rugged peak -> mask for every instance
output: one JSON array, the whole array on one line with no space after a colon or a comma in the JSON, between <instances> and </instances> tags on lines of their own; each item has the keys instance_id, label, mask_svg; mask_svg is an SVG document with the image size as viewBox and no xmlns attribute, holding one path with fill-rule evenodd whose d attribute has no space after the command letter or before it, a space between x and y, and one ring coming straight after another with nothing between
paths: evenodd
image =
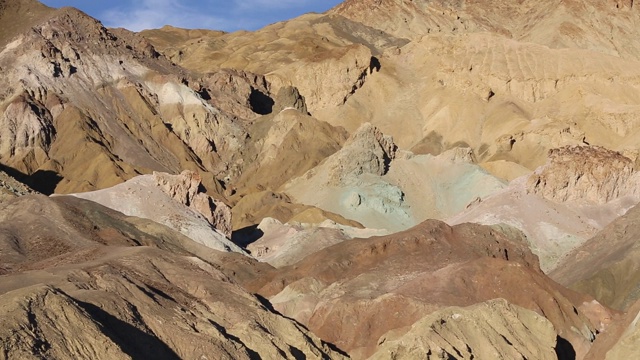
<instances>
[{"instance_id":1,"label":"rugged peak","mask_svg":"<svg viewBox=\"0 0 640 360\"><path fill-rule=\"evenodd\" d=\"M298 89L292 86L284 86L278 90L275 100L276 112L278 112L287 109L294 109L304 113L308 113L307 106L304 97L300 93Z\"/></svg>"},{"instance_id":2,"label":"rugged peak","mask_svg":"<svg viewBox=\"0 0 640 360\"><path fill-rule=\"evenodd\" d=\"M227 205L220 201L216 200L204 193L201 176L195 172L186 170L178 175L173 175L165 173L154 172L153 177L156 183L164 192L175 200L191 208L204 216L210 224L230 239L232 230L231 214L231 210Z\"/></svg>"},{"instance_id":3,"label":"rugged peak","mask_svg":"<svg viewBox=\"0 0 640 360\"><path fill-rule=\"evenodd\" d=\"M391 136L385 135L376 127L369 123L365 123L348 139L343 148L330 159L331 163L329 173L333 182L338 183L342 183L345 179L357 177L359 175L367 173L381 176L387 173L391 161L396 157L397 147Z\"/></svg>"},{"instance_id":4,"label":"rugged peak","mask_svg":"<svg viewBox=\"0 0 640 360\"><path fill-rule=\"evenodd\" d=\"M535 171L529 178L526 185L528 193L534 193L553 201L560 202L570 201L603 204L619 197L632 193L634 188L631 184L635 180L632 161L620 153L596 146L567 146L549 151L547 163Z\"/></svg>"},{"instance_id":5,"label":"rugged peak","mask_svg":"<svg viewBox=\"0 0 640 360\"><path fill-rule=\"evenodd\" d=\"M25 31L49 14L55 11L55 10L46 6L35 0L0 0L0 48L4 47L12 38Z\"/></svg>"}]
</instances>

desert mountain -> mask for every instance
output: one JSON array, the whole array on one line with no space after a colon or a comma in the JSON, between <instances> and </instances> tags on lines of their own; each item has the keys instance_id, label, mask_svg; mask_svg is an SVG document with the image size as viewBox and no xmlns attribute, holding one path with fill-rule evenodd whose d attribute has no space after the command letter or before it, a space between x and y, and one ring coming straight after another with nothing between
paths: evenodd
<instances>
[{"instance_id":1,"label":"desert mountain","mask_svg":"<svg viewBox=\"0 0 640 360\"><path fill-rule=\"evenodd\" d=\"M128 217L92 202L72 197L25 196L14 200L1 210L0 225L3 248L1 298L2 326L1 335L4 358L63 358L84 357L135 358L152 355L162 358L189 358L215 354L219 358L231 359L263 357L295 358L301 356L341 358L341 356L296 323L271 311L239 285L244 273L251 268L259 271L260 266L243 256L224 259L225 255L198 244L174 231L151 221ZM240 264L244 270L235 273L232 263Z\"/></svg>"},{"instance_id":2,"label":"desert mountain","mask_svg":"<svg viewBox=\"0 0 640 360\"><path fill-rule=\"evenodd\" d=\"M544 164L548 150L567 145L593 144L622 152L636 161L636 122L639 102L637 75L638 40L635 35L638 12L632 3L604 2L550 1L547 5L555 11L542 11L540 3L528 1L497 6L488 1L466 2L412 1L345 1L326 15L311 15L272 25L254 33L204 34L196 39L165 47L177 29L156 30L149 34L151 40L164 36L163 49L174 61L199 72L209 72L224 67L263 73L275 88L288 84L296 86L307 100L313 116L353 132L366 122L372 123L384 133L392 136L400 148L420 153L436 154L459 145L471 147L482 165L500 177L511 179ZM365 45L373 57L370 65L352 49L355 43ZM318 74L311 77L301 77L293 73L284 73L294 60L296 72ZM325 100L338 94L341 100L337 102L318 101L319 95ZM344 36L345 23L354 35ZM349 91L336 90L338 84ZM175 57L176 51L186 58Z\"/></svg>"},{"instance_id":3,"label":"desert mountain","mask_svg":"<svg viewBox=\"0 0 640 360\"><path fill-rule=\"evenodd\" d=\"M278 311L299 321L324 339L334 343L355 358L367 358L377 351L386 338L397 338L414 326L429 326L416 323L426 315L451 306L468 306L496 298L503 298L511 303L543 314L552 323L557 335L569 342L573 351L582 357L587 351L598 327L607 322L607 310L596 302L562 287L545 276L539 268L536 257L531 253L520 232L471 224L463 224L452 228L441 222L430 220L404 232L386 236L344 241L319 251L295 264L267 274L251 285L271 301ZM516 287L527 288L526 292L512 291ZM490 353L474 355L484 359ZM559 340L557 351L565 345ZM600 314L590 319L587 314Z\"/></svg>"},{"instance_id":4,"label":"desert mountain","mask_svg":"<svg viewBox=\"0 0 640 360\"><path fill-rule=\"evenodd\" d=\"M524 0L515 2L420 0L348 0L324 14L308 14L248 33L166 27L136 33L108 28L75 8L51 9L34 0L0 0L0 348L0 358L126 358L317 359L363 358L506 359L609 359L637 357L639 303L634 239L640 198L640 67L639 12L633 1Z\"/></svg>"},{"instance_id":5,"label":"desert mountain","mask_svg":"<svg viewBox=\"0 0 640 360\"><path fill-rule=\"evenodd\" d=\"M186 171L178 175L172 175L155 172L151 175L141 175L111 188L72 195L81 198L90 200L120 212L126 215L149 219L167 226L183 234L198 243L222 251L244 252L241 248L229 240L231 236L231 209L223 203L199 191L201 180L199 176L192 172Z\"/></svg>"},{"instance_id":6,"label":"desert mountain","mask_svg":"<svg viewBox=\"0 0 640 360\"><path fill-rule=\"evenodd\" d=\"M23 32L5 40L6 44L0 56L0 66L3 70L0 104L2 125L0 158L4 164L24 174L31 183L55 182L49 191L66 192L96 189L114 185L135 175L152 171L179 172L185 168L209 174L202 179L215 192L217 183L212 176L224 171L233 153L241 148L246 134L238 119L253 116L249 99L252 86L259 87L261 77L237 72L224 72L202 78L194 78L159 55L147 41L123 29L106 29L99 22L72 8L52 10ZM20 2L20 6L10 5L3 14L5 18L16 18L30 2Z\"/></svg>"},{"instance_id":7,"label":"desert mountain","mask_svg":"<svg viewBox=\"0 0 640 360\"><path fill-rule=\"evenodd\" d=\"M533 251L540 258L541 266L546 272L550 271L572 250L581 245L614 220L625 213L640 201L638 195L639 175L633 168L632 161L619 153L598 147L588 146L557 148L549 152L547 163L531 174L512 181L507 188L492 194L450 218L446 221L453 224L472 222L490 225L499 224L506 224L519 229L525 233Z\"/></svg>"},{"instance_id":8,"label":"desert mountain","mask_svg":"<svg viewBox=\"0 0 640 360\"><path fill-rule=\"evenodd\" d=\"M506 2L497 4L481 0L463 1L435 0L437 1L423 0L406 1L398 0L346 0L330 12L403 38L414 39L431 34L455 34L477 32L490 32L522 42L528 42L540 44L553 48L572 48L589 49L624 57L637 58L640 44L637 34L638 11L632 0L587 1L559 0Z\"/></svg>"},{"instance_id":9,"label":"desert mountain","mask_svg":"<svg viewBox=\"0 0 640 360\"><path fill-rule=\"evenodd\" d=\"M404 230L430 218L445 218L461 211L475 199L485 197L505 186L502 181L489 174L474 162L474 156L470 149L461 148L448 151L437 156L425 155L416 156L408 151L401 152L391 136L385 135L370 123L365 123L351 136L340 150L300 177L293 179L283 187L284 191L300 203L311 205L354 219L370 228L381 228L394 231ZM315 192L307 192L312 187Z\"/></svg>"}]
</instances>

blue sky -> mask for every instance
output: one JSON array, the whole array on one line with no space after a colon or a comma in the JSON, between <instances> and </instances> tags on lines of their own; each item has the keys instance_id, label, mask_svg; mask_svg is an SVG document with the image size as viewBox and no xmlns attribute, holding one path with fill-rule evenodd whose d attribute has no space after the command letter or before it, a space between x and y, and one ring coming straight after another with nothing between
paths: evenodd
<instances>
[{"instance_id":1,"label":"blue sky","mask_svg":"<svg viewBox=\"0 0 640 360\"><path fill-rule=\"evenodd\" d=\"M339 0L188 0L39 0L45 4L52 7L73 6L102 21L105 26L112 27L123 27L135 31L152 28L158 28L166 24L186 28L201 28L230 31L241 30L255 30L272 23L292 18L308 12L323 12L342 2Z\"/></svg>"}]
</instances>

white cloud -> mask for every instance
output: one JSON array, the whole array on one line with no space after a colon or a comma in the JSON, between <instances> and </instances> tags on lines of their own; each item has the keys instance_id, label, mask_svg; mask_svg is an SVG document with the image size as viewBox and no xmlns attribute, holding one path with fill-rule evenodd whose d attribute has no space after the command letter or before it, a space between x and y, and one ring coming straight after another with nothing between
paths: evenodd
<instances>
[{"instance_id":1,"label":"white cloud","mask_svg":"<svg viewBox=\"0 0 640 360\"><path fill-rule=\"evenodd\" d=\"M187 28L201 28L231 31L242 29L253 30L274 22L288 19L301 14L311 9L326 8L340 0L325 0L325 6L320 5L317 0L199 0L195 1L177 0L133 0L129 7L120 7L105 11L100 17L106 26L113 27L123 27L133 31L139 31L145 29L159 28L165 25Z\"/></svg>"},{"instance_id":2,"label":"white cloud","mask_svg":"<svg viewBox=\"0 0 640 360\"><path fill-rule=\"evenodd\" d=\"M206 11L199 10L196 8L186 6L177 0L143 0L136 1L136 5L130 9L114 9L106 11L101 17L106 26L113 27L122 27L134 31L138 31L146 29L160 28L165 25L172 25L177 27L192 28L225 29L233 27L234 23L231 19L226 18L221 14L211 14Z\"/></svg>"}]
</instances>

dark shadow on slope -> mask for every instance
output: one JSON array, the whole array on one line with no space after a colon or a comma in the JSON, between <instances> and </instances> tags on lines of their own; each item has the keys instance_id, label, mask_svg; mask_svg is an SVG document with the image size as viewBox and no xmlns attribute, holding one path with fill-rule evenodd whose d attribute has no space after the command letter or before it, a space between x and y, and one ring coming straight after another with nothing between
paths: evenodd
<instances>
[{"instance_id":1,"label":"dark shadow on slope","mask_svg":"<svg viewBox=\"0 0 640 360\"><path fill-rule=\"evenodd\" d=\"M575 350L570 342L563 338L557 335L557 341L555 349L556 355L559 360L576 360L576 354Z\"/></svg>"},{"instance_id":2,"label":"dark shadow on slope","mask_svg":"<svg viewBox=\"0 0 640 360\"><path fill-rule=\"evenodd\" d=\"M16 169L2 164L0 164L0 170L3 171L15 179L25 184L34 190L46 195L50 195L54 193L56 187L63 178L62 176L55 172L50 170L38 170L31 175L27 175Z\"/></svg>"},{"instance_id":3,"label":"dark shadow on slope","mask_svg":"<svg viewBox=\"0 0 640 360\"><path fill-rule=\"evenodd\" d=\"M232 232L231 240L237 245L244 248L254 242L261 238L264 234L263 230L258 229L258 225L252 225Z\"/></svg>"},{"instance_id":4,"label":"dark shadow on slope","mask_svg":"<svg viewBox=\"0 0 640 360\"><path fill-rule=\"evenodd\" d=\"M439 134L432 130L430 133L413 146L410 150L411 151L416 154L428 154L436 156L440 154L444 151L445 146L444 145L443 137Z\"/></svg>"},{"instance_id":5,"label":"dark shadow on slope","mask_svg":"<svg viewBox=\"0 0 640 360\"><path fill-rule=\"evenodd\" d=\"M217 329L224 337L229 339L234 342L243 346L247 351L250 360L260 360L261 358L259 354L255 351L247 346L241 339L227 332L226 328L210 319L209 318L209 323Z\"/></svg>"},{"instance_id":6,"label":"dark shadow on slope","mask_svg":"<svg viewBox=\"0 0 640 360\"><path fill-rule=\"evenodd\" d=\"M370 73L377 72L379 72L381 68L381 64L378 58L372 56L370 61L370 65L369 67Z\"/></svg>"},{"instance_id":7,"label":"dark shadow on slope","mask_svg":"<svg viewBox=\"0 0 640 360\"><path fill-rule=\"evenodd\" d=\"M121 348L122 351L134 359L157 359L178 360L180 358L169 346L159 339L135 327L128 323L121 320L92 304L80 301L75 299L79 306L85 310L89 315L101 324L101 328L102 332Z\"/></svg>"},{"instance_id":8,"label":"dark shadow on slope","mask_svg":"<svg viewBox=\"0 0 640 360\"><path fill-rule=\"evenodd\" d=\"M309 332L311 332L305 325L301 323L294 319L284 315L275 309L268 299L256 293L252 295L254 295L267 310L291 321L295 323L302 328ZM348 358L350 358L349 354L339 348L334 344L321 339L322 343L329 347L333 351L342 355ZM300 350L295 348L292 352L296 359L305 359L306 357L300 358L296 356L295 350ZM304 356L304 353L301 355Z\"/></svg>"},{"instance_id":9,"label":"dark shadow on slope","mask_svg":"<svg viewBox=\"0 0 640 360\"><path fill-rule=\"evenodd\" d=\"M305 354L299 349L293 346L289 346L289 350L292 355L293 355L295 360L306 360L307 358Z\"/></svg>"},{"instance_id":10,"label":"dark shadow on slope","mask_svg":"<svg viewBox=\"0 0 640 360\"><path fill-rule=\"evenodd\" d=\"M274 104L274 100L270 97L259 90L252 87L251 92L249 98L249 103L252 110L254 112L261 115L266 115L272 113Z\"/></svg>"},{"instance_id":11,"label":"dark shadow on slope","mask_svg":"<svg viewBox=\"0 0 640 360\"><path fill-rule=\"evenodd\" d=\"M53 194L58 183L64 178L57 173L53 171L47 170L37 170L35 173L27 177L24 182L33 189L43 194L49 195Z\"/></svg>"}]
</instances>

